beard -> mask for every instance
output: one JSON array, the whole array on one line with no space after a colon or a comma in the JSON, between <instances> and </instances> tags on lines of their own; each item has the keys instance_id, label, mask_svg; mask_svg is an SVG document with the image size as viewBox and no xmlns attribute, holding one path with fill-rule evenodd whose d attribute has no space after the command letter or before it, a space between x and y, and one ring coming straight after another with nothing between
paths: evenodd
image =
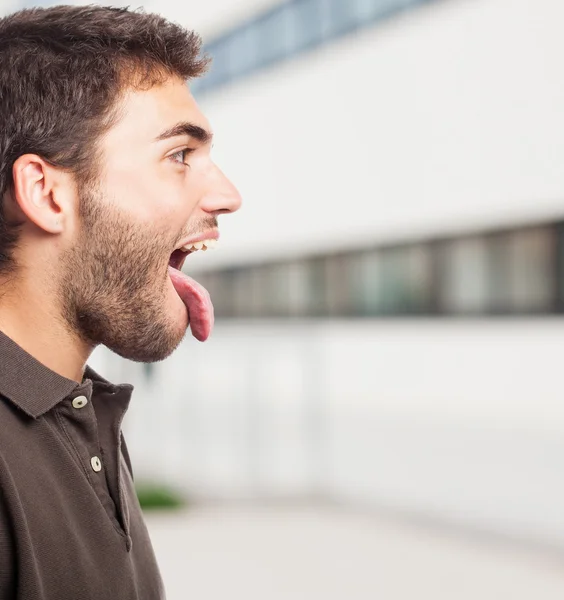
<instances>
[{"instance_id":1,"label":"beard","mask_svg":"<svg viewBox=\"0 0 564 600\"><path fill-rule=\"evenodd\" d=\"M168 357L179 345L186 333L188 318L182 327L167 310L168 278L168 259L177 239L157 231L143 231L131 223L131 218L112 205L100 192L82 189L79 198L79 212L81 227L78 243L64 253L62 260L62 276L59 287L63 318L72 332L92 347L102 344L122 357L141 362L154 362Z\"/></svg>"}]
</instances>

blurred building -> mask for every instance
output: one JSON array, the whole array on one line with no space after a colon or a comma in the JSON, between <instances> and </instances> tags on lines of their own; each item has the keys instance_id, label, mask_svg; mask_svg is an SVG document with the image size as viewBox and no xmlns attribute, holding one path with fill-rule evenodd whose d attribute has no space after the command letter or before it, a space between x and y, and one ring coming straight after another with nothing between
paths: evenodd
<instances>
[{"instance_id":1,"label":"blurred building","mask_svg":"<svg viewBox=\"0 0 564 600\"><path fill-rule=\"evenodd\" d=\"M200 7L145 4L202 32L214 66L192 89L216 131L215 158L243 192L243 211L221 222L223 250L191 256L184 267L211 291L218 320L212 339L203 346L188 338L170 359L155 365L130 364L99 349L94 363L108 378L136 382L137 396L125 426L139 475L170 480L194 496L220 498L316 497L419 514L488 531L563 546L564 464L564 403L561 392L561 357L564 345L564 83L561 73L563 4L557 0L305 0L228 3L217 0Z\"/></svg>"}]
</instances>

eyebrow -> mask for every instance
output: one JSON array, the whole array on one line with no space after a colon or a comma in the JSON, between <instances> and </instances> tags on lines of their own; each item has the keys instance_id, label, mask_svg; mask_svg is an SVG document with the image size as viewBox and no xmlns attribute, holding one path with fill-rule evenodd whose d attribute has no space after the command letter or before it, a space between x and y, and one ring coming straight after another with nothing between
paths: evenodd
<instances>
[{"instance_id":1,"label":"eyebrow","mask_svg":"<svg viewBox=\"0 0 564 600\"><path fill-rule=\"evenodd\" d=\"M195 124L188 122L181 122L161 133L154 141L162 141L171 138L181 136L189 136L204 144L211 142L213 135L211 132Z\"/></svg>"}]
</instances>

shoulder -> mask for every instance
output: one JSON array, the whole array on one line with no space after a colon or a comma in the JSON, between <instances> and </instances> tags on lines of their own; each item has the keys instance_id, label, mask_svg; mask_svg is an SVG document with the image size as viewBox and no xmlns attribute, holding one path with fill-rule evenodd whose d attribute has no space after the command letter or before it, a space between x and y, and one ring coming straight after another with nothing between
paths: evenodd
<instances>
[{"instance_id":1,"label":"shoulder","mask_svg":"<svg viewBox=\"0 0 564 600\"><path fill-rule=\"evenodd\" d=\"M13 598L15 593L16 578L16 551L15 528L15 521L18 517L15 505L17 500L16 489L9 468L9 467L0 451L0 547L2 550L0 553L0 598Z\"/></svg>"},{"instance_id":2,"label":"shoulder","mask_svg":"<svg viewBox=\"0 0 564 600\"><path fill-rule=\"evenodd\" d=\"M13 452L21 453L22 444L30 427L30 423L35 420L26 414L8 399L0 394L0 422L2 425L0 428L0 452L8 462Z\"/></svg>"}]
</instances>

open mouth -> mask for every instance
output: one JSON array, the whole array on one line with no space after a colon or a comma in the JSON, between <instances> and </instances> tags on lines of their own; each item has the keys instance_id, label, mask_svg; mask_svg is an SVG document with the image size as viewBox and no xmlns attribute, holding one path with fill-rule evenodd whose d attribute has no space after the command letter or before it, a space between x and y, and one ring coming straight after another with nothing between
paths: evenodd
<instances>
[{"instance_id":1,"label":"open mouth","mask_svg":"<svg viewBox=\"0 0 564 600\"><path fill-rule=\"evenodd\" d=\"M169 261L169 265L176 270L181 270L187 256L197 251L205 251L216 247L217 243L217 239L209 239L185 245L181 248L177 249L172 253Z\"/></svg>"},{"instance_id":2,"label":"open mouth","mask_svg":"<svg viewBox=\"0 0 564 600\"><path fill-rule=\"evenodd\" d=\"M180 249L176 249L171 255L169 262L169 266L175 269L180 271L182 269L184 262L189 254L190 253Z\"/></svg>"}]
</instances>

